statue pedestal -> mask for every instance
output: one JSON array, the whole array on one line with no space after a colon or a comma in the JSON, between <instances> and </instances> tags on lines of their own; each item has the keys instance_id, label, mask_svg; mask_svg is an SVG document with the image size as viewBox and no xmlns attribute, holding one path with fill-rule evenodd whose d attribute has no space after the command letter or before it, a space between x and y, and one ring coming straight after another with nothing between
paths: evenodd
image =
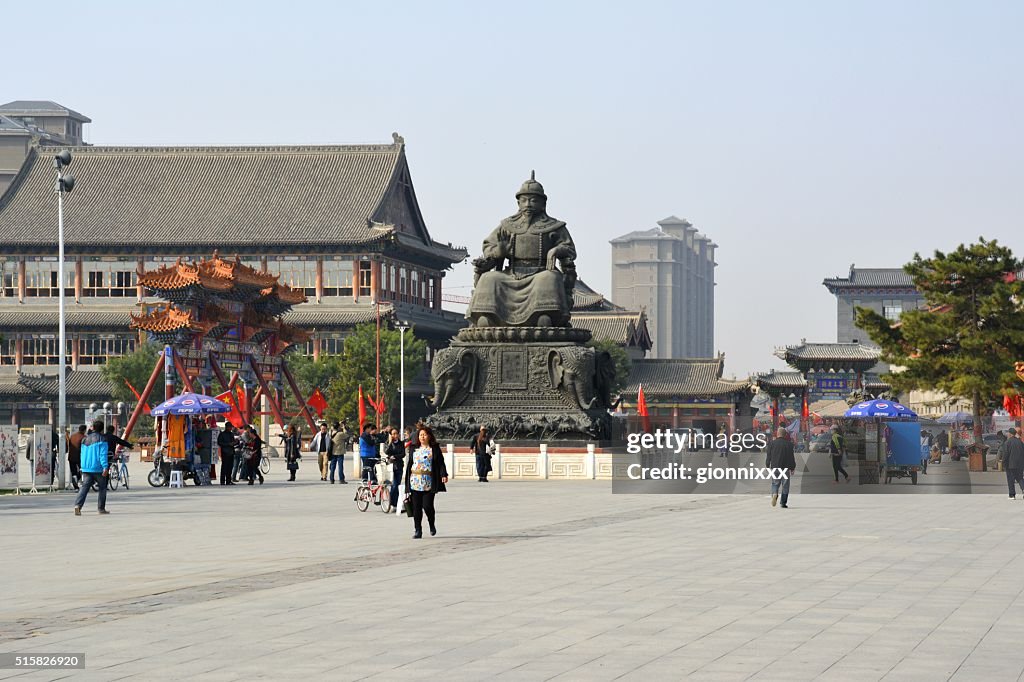
<instances>
[{"instance_id":1,"label":"statue pedestal","mask_svg":"<svg viewBox=\"0 0 1024 682\"><path fill-rule=\"evenodd\" d=\"M435 386L435 404L439 411L427 420L439 439L468 440L484 425L493 438L501 440L604 440L609 437L610 417L607 412L609 367L613 378L614 370L610 359L583 345L591 336L587 330L552 327L485 327L463 329L449 347L436 354L432 370Z\"/></svg>"}]
</instances>

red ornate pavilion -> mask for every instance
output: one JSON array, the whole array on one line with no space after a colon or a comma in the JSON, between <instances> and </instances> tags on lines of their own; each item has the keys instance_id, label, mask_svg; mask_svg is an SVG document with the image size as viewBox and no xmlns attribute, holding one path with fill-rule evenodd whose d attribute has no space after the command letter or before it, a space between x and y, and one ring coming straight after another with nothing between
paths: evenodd
<instances>
[{"instance_id":1,"label":"red ornate pavilion","mask_svg":"<svg viewBox=\"0 0 1024 682\"><path fill-rule=\"evenodd\" d=\"M283 427L285 422L282 406L281 386L285 381L293 393L310 428L315 429L312 417L285 361L285 353L309 341L310 333L280 320L293 306L308 301L304 292L279 282L279 275L257 270L242 263L238 257L233 260L222 259L215 250L211 258L192 263L181 261L149 271L138 270L138 283L165 302L140 315L131 314L131 327L146 332L165 346L124 433L130 434L161 372L165 372L165 398L173 397L176 371L187 391L201 392L215 378L233 394L239 380L243 384L242 416L248 423L253 415L253 404L260 394L267 398L276 421Z\"/></svg>"}]
</instances>

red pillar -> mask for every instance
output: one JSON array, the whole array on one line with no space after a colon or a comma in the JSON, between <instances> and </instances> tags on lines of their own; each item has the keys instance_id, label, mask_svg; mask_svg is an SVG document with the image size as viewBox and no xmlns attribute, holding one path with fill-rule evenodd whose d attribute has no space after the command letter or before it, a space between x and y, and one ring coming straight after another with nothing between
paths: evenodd
<instances>
[{"instance_id":1,"label":"red pillar","mask_svg":"<svg viewBox=\"0 0 1024 682\"><path fill-rule=\"evenodd\" d=\"M75 259L74 279L75 303L81 303L83 288L83 264L82 257L80 256Z\"/></svg>"},{"instance_id":2,"label":"red pillar","mask_svg":"<svg viewBox=\"0 0 1024 682\"><path fill-rule=\"evenodd\" d=\"M27 283L26 280L26 262L24 256L18 259L18 292L19 302L23 303L26 296Z\"/></svg>"},{"instance_id":3,"label":"red pillar","mask_svg":"<svg viewBox=\"0 0 1024 682\"><path fill-rule=\"evenodd\" d=\"M316 279L315 283L316 293L316 299L317 303L321 303L324 293L324 268L323 257L317 257L316 262Z\"/></svg>"}]
</instances>

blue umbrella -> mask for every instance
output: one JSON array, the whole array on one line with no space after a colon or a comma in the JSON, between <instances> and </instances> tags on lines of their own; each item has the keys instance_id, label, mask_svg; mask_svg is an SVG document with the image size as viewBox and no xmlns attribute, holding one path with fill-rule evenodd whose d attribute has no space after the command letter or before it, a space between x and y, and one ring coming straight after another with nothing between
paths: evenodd
<instances>
[{"instance_id":1,"label":"blue umbrella","mask_svg":"<svg viewBox=\"0 0 1024 682\"><path fill-rule=\"evenodd\" d=\"M213 414L221 414L230 412L232 408L226 403L209 396L186 392L170 399L161 404L152 410L151 414L155 416L178 415Z\"/></svg>"},{"instance_id":2,"label":"blue umbrella","mask_svg":"<svg viewBox=\"0 0 1024 682\"><path fill-rule=\"evenodd\" d=\"M973 415L960 411L955 411L946 413L936 420L938 423L947 424L955 424L967 422L973 422Z\"/></svg>"},{"instance_id":3,"label":"blue umbrella","mask_svg":"<svg viewBox=\"0 0 1024 682\"><path fill-rule=\"evenodd\" d=\"M896 402L887 400L872 400L856 404L844 413L844 417L849 418L868 419L878 417L913 421L917 420L918 415L908 408Z\"/></svg>"}]
</instances>

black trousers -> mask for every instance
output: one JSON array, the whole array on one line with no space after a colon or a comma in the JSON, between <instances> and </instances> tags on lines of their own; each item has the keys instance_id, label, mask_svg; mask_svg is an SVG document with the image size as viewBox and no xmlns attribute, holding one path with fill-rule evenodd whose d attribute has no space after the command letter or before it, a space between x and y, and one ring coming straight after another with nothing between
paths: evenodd
<instances>
[{"instance_id":1,"label":"black trousers","mask_svg":"<svg viewBox=\"0 0 1024 682\"><path fill-rule=\"evenodd\" d=\"M476 457L476 467L479 480L487 480L488 473L491 469L490 456L477 454Z\"/></svg>"},{"instance_id":2,"label":"black trousers","mask_svg":"<svg viewBox=\"0 0 1024 682\"><path fill-rule=\"evenodd\" d=\"M222 452L221 459L222 461L220 475L220 485L228 485L232 479L232 473L234 466L234 454L223 454Z\"/></svg>"},{"instance_id":3,"label":"black trousers","mask_svg":"<svg viewBox=\"0 0 1024 682\"><path fill-rule=\"evenodd\" d=\"M841 473L845 478L849 478L847 472L843 469L841 465L842 459L842 455L833 455L831 456L834 473L835 481L839 481L839 474Z\"/></svg>"},{"instance_id":4,"label":"black trousers","mask_svg":"<svg viewBox=\"0 0 1024 682\"><path fill-rule=\"evenodd\" d=\"M245 467L245 472L244 476L248 481L253 482L258 477L261 482L265 479L264 478L259 468L261 457L256 456L246 460Z\"/></svg>"},{"instance_id":5,"label":"black trousers","mask_svg":"<svg viewBox=\"0 0 1024 682\"><path fill-rule=\"evenodd\" d=\"M1024 470L1017 468L1006 468L1005 471L1009 492L1009 497L1014 498L1016 495L1016 483L1020 485L1022 493L1024 493Z\"/></svg>"},{"instance_id":6,"label":"black trousers","mask_svg":"<svg viewBox=\"0 0 1024 682\"><path fill-rule=\"evenodd\" d=\"M433 529L435 522L434 491L416 491L411 491L411 501L413 509L414 526L417 531L422 531L422 518L425 511L429 526Z\"/></svg>"}]
</instances>

